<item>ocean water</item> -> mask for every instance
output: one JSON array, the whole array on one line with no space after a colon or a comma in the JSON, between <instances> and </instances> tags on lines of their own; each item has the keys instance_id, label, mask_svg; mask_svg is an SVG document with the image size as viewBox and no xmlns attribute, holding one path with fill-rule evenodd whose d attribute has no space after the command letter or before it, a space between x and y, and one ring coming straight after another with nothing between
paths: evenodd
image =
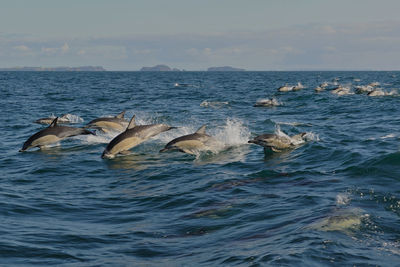
<instances>
[{"instance_id":1,"label":"ocean water","mask_svg":"<svg viewBox=\"0 0 400 267\"><path fill-rule=\"evenodd\" d=\"M0 234L0 266L48 265L55 266L355 266L400 266L400 98L397 94L373 97L365 94L336 95L330 91L338 84L351 87L377 82L387 92L400 90L400 72L177 72L165 73L119 72L0 72L1 111L0 160ZM69 113L74 126L81 126L98 117L117 114L126 109L128 118L135 114L139 124L164 123L180 127L161 134L132 149L132 154L109 160L100 159L102 152L115 133L73 137L42 150L33 149L23 153L17 152L28 137L46 126L33 123L36 119ZM224 148L191 156L178 152L159 153L166 143L179 136L191 133L203 124L207 124L207 132L223 143ZM265 153L262 147L246 142L259 134L278 131L291 135L306 132L307 142L293 150L276 153ZM275 107L253 107L257 100L274 97L280 105ZM287 83L295 86L299 81L304 85L304 89L292 92L278 92L277 88ZM319 93L313 91L317 84L329 82L328 89Z\"/></svg>"}]
</instances>

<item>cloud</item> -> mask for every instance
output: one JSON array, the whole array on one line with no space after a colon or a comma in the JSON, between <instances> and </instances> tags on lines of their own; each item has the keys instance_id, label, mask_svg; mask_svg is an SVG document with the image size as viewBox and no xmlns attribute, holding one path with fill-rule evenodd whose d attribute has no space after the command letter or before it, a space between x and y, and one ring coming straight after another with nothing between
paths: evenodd
<instances>
[{"instance_id":1,"label":"cloud","mask_svg":"<svg viewBox=\"0 0 400 267\"><path fill-rule=\"evenodd\" d=\"M202 34L157 35L141 35L114 37L90 38L77 38L69 40L55 39L42 39L29 36L0 34L0 64L20 65L23 52L31 56L23 58L27 61L22 65L36 65L39 59L43 65L55 64L60 65L102 65L108 69L121 69L136 70L152 64L164 63L174 67L196 70L219 65L231 65L255 70L328 69L371 69L375 67L381 69L399 69L400 55L400 21L384 21L383 22L348 24L318 25L314 24L302 25L281 29L277 29L260 32L233 32Z\"/></svg>"},{"instance_id":2,"label":"cloud","mask_svg":"<svg viewBox=\"0 0 400 267\"><path fill-rule=\"evenodd\" d=\"M67 53L69 50L70 49L68 44L67 43L63 43L65 44L60 48L61 53Z\"/></svg>"},{"instance_id":3,"label":"cloud","mask_svg":"<svg viewBox=\"0 0 400 267\"><path fill-rule=\"evenodd\" d=\"M14 46L13 49L17 51L26 52L30 51L30 48L28 46L24 45L16 45L18 46Z\"/></svg>"},{"instance_id":4,"label":"cloud","mask_svg":"<svg viewBox=\"0 0 400 267\"><path fill-rule=\"evenodd\" d=\"M41 52L44 54L50 55L54 55L58 50L58 48L44 47L42 47Z\"/></svg>"},{"instance_id":5,"label":"cloud","mask_svg":"<svg viewBox=\"0 0 400 267\"><path fill-rule=\"evenodd\" d=\"M41 52L46 55L50 55L62 54L66 54L70 49L69 45L66 43L65 42L62 46L58 47L43 47L41 48Z\"/></svg>"}]
</instances>

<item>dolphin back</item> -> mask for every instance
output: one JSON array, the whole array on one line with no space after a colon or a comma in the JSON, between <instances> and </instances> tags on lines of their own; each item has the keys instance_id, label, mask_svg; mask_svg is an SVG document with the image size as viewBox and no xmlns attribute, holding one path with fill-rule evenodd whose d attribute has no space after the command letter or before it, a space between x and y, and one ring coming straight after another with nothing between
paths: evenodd
<instances>
[{"instance_id":1,"label":"dolphin back","mask_svg":"<svg viewBox=\"0 0 400 267\"><path fill-rule=\"evenodd\" d=\"M57 126L59 127L52 128L55 135L62 139L65 138L80 135L87 135L92 134L90 135L94 135L96 134L84 128L79 128L63 126Z\"/></svg>"}]
</instances>

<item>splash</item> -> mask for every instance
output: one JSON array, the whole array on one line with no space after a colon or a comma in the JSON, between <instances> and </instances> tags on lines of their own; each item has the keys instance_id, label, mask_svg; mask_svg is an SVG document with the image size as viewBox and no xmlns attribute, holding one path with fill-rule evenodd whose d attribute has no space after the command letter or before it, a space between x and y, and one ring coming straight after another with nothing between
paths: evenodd
<instances>
[{"instance_id":1,"label":"splash","mask_svg":"<svg viewBox=\"0 0 400 267\"><path fill-rule=\"evenodd\" d=\"M279 124L276 124L275 129L275 134L280 137L287 140L292 144L296 146L303 144L306 142L314 141L318 141L320 140L318 134L316 134L312 132L305 132L305 135L301 138L299 138L299 135L295 135L291 136L288 135L282 131Z\"/></svg>"},{"instance_id":2,"label":"splash","mask_svg":"<svg viewBox=\"0 0 400 267\"><path fill-rule=\"evenodd\" d=\"M240 145L247 144L251 134L249 130L246 126L244 126L242 121L238 119L235 119L230 118L226 119L225 125L216 130L214 134L214 137L219 141L227 146L236 146Z\"/></svg>"},{"instance_id":3,"label":"splash","mask_svg":"<svg viewBox=\"0 0 400 267\"><path fill-rule=\"evenodd\" d=\"M82 143L91 144L107 144L121 132L114 131L110 131L106 133L101 131L96 131L96 135L81 135L73 137L73 138L78 140L82 142Z\"/></svg>"},{"instance_id":4,"label":"splash","mask_svg":"<svg viewBox=\"0 0 400 267\"><path fill-rule=\"evenodd\" d=\"M211 101L205 100L201 102L200 106L203 107L217 108L221 108L222 106L229 105L229 102L227 101Z\"/></svg>"},{"instance_id":5,"label":"splash","mask_svg":"<svg viewBox=\"0 0 400 267\"><path fill-rule=\"evenodd\" d=\"M316 141L316 142L320 141L319 135L315 133L311 132L306 132L306 135L304 137L306 141Z\"/></svg>"},{"instance_id":6,"label":"splash","mask_svg":"<svg viewBox=\"0 0 400 267\"><path fill-rule=\"evenodd\" d=\"M85 120L84 119L77 115L71 114L65 114L61 117L64 118L65 118L72 123L81 123Z\"/></svg>"},{"instance_id":7,"label":"splash","mask_svg":"<svg viewBox=\"0 0 400 267\"><path fill-rule=\"evenodd\" d=\"M262 99L258 99L256 102L255 107L267 107L280 106L283 104L280 102L275 98L264 98Z\"/></svg>"},{"instance_id":8,"label":"splash","mask_svg":"<svg viewBox=\"0 0 400 267\"><path fill-rule=\"evenodd\" d=\"M341 193L343 194L338 194L336 197L336 204L337 206L341 206L348 205L350 202L351 201L350 196L348 193Z\"/></svg>"},{"instance_id":9,"label":"splash","mask_svg":"<svg viewBox=\"0 0 400 267\"><path fill-rule=\"evenodd\" d=\"M397 136L394 134L390 134L380 137L380 139L385 139L394 138Z\"/></svg>"}]
</instances>

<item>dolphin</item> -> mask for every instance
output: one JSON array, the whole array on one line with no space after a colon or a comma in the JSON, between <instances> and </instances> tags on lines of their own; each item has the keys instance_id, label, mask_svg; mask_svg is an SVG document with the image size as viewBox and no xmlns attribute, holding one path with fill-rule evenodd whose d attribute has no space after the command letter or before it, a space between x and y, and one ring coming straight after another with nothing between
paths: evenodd
<instances>
[{"instance_id":1,"label":"dolphin","mask_svg":"<svg viewBox=\"0 0 400 267\"><path fill-rule=\"evenodd\" d=\"M275 152L282 152L283 150L295 148L297 146L305 142L305 137L306 133L301 133L290 137L286 135L270 134L264 134L257 136L253 139L248 141L248 143L251 143L259 145L264 147L265 149L268 148Z\"/></svg>"},{"instance_id":2,"label":"dolphin","mask_svg":"<svg viewBox=\"0 0 400 267\"><path fill-rule=\"evenodd\" d=\"M41 118L35 121L35 123L44 124L51 124L54 120L57 117L48 117L44 118ZM60 124L66 124L71 123L70 119L68 118L70 114L64 114L60 117L58 117L57 123Z\"/></svg>"},{"instance_id":3,"label":"dolphin","mask_svg":"<svg viewBox=\"0 0 400 267\"><path fill-rule=\"evenodd\" d=\"M261 99L257 100L256 104L252 105L255 107L269 107L278 106L281 104L274 98L271 98L267 99Z\"/></svg>"},{"instance_id":4,"label":"dolphin","mask_svg":"<svg viewBox=\"0 0 400 267\"><path fill-rule=\"evenodd\" d=\"M284 92L293 91L294 86L290 86L286 84L285 86L282 86L278 88L279 93L280 92Z\"/></svg>"},{"instance_id":5,"label":"dolphin","mask_svg":"<svg viewBox=\"0 0 400 267\"><path fill-rule=\"evenodd\" d=\"M293 91L295 91L303 89L305 87L299 82L298 81L297 85L292 88Z\"/></svg>"},{"instance_id":6,"label":"dolphin","mask_svg":"<svg viewBox=\"0 0 400 267\"><path fill-rule=\"evenodd\" d=\"M107 146L102 154L102 158L114 158L118 154L124 154L128 153L128 150L136 146L152 137L161 133L168 130L176 128L165 124L138 125L135 124L135 116L134 114L125 131L120 134L113 139L111 141Z\"/></svg>"},{"instance_id":7,"label":"dolphin","mask_svg":"<svg viewBox=\"0 0 400 267\"><path fill-rule=\"evenodd\" d=\"M68 137L79 135L85 135L89 134L96 135L90 131L83 128L79 128L64 126L57 126L58 117L56 117L50 125L50 126L38 132L33 135L24 143L22 149L18 151L21 152L34 147L39 147L41 150L45 146L54 143L58 142Z\"/></svg>"},{"instance_id":8,"label":"dolphin","mask_svg":"<svg viewBox=\"0 0 400 267\"><path fill-rule=\"evenodd\" d=\"M128 121L124 119L125 111L123 111L117 115L113 117L101 117L93 120L88 123L85 127L88 128L100 129L104 132L108 132L110 130L118 131L121 132L125 130L128 124Z\"/></svg>"},{"instance_id":9,"label":"dolphin","mask_svg":"<svg viewBox=\"0 0 400 267\"><path fill-rule=\"evenodd\" d=\"M362 224L363 220L364 220L369 216L365 214L363 210L358 208L348 208L346 209L340 209L334 210L334 212L325 217L320 219L306 227L306 228L314 230L327 231L339 231L343 232L347 234L351 234L351 231L359 229Z\"/></svg>"},{"instance_id":10,"label":"dolphin","mask_svg":"<svg viewBox=\"0 0 400 267\"><path fill-rule=\"evenodd\" d=\"M200 151L211 150L211 148L219 144L215 139L206 133L206 125L202 125L195 133L179 137L174 139L165 145L167 146L160 150L161 154L163 152L175 150L189 154L194 155Z\"/></svg>"}]
</instances>

